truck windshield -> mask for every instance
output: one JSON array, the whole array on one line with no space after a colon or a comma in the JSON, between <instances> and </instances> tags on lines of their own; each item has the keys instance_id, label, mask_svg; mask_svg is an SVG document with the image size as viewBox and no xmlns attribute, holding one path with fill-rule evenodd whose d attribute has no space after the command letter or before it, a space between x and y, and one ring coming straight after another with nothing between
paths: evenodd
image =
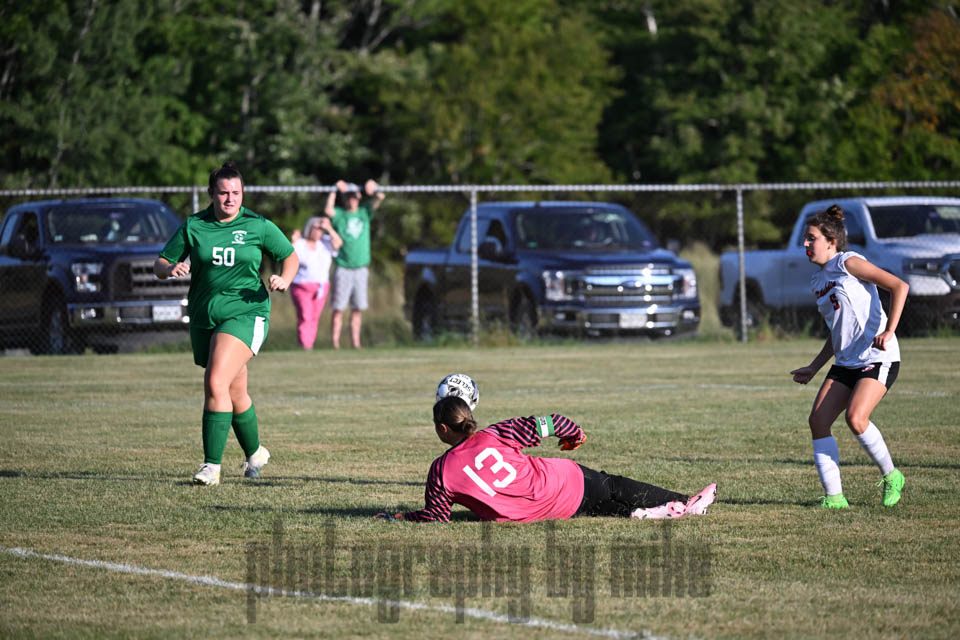
<instances>
[{"instance_id":1,"label":"truck windshield","mask_svg":"<svg viewBox=\"0 0 960 640\"><path fill-rule=\"evenodd\" d=\"M960 233L960 206L948 205L919 204L913 205L879 206L869 207L877 238L894 238L911 237L926 234Z\"/></svg>"},{"instance_id":2,"label":"truck windshield","mask_svg":"<svg viewBox=\"0 0 960 640\"><path fill-rule=\"evenodd\" d=\"M519 244L519 248L574 251L605 251L648 250L656 247L656 241L650 231L630 213L621 211L582 209L540 209L519 212L516 217Z\"/></svg>"},{"instance_id":3,"label":"truck windshield","mask_svg":"<svg viewBox=\"0 0 960 640\"><path fill-rule=\"evenodd\" d=\"M52 243L75 244L137 244L166 242L178 226L180 222L171 211L155 205L145 204L141 206L118 206L114 205L69 207L55 207L47 212L47 227Z\"/></svg>"}]
</instances>

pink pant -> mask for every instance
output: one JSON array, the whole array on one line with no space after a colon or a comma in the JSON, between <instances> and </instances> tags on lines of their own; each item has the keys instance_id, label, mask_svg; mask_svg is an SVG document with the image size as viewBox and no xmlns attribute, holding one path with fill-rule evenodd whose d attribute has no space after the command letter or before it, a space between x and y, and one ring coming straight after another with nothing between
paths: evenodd
<instances>
[{"instance_id":1,"label":"pink pant","mask_svg":"<svg viewBox=\"0 0 960 640\"><path fill-rule=\"evenodd\" d=\"M318 323L329 291L330 283L297 283L291 284L290 289L292 300L296 309L297 315L298 340L302 348L309 350L313 348L318 328Z\"/></svg>"}]
</instances>

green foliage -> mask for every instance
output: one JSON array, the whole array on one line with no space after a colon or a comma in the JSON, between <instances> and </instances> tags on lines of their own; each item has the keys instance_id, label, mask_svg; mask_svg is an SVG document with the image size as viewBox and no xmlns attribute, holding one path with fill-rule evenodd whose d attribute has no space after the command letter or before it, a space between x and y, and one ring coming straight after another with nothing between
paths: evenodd
<instances>
[{"instance_id":1,"label":"green foliage","mask_svg":"<svg viewBox=\"0 0 960 640\"><path fill-rule=\"evenodd\" d=\"M0 188L205 184L208 172L228 158L238 163L249 184L331 185L340 177L394 184L467 184L710 183L950 179L960 165L960 27L955 10L938 1L819 0L792 4L776 0L517 0L509 3L472 0L336 0L325 2L185 0L117 0L108 4L75 0L42 0L0 5ZM660 236L702 240L717 249L734 239L732 198L707 194L696 198L644 197L635 203ZM448 242L463 203L456 198L387 203L377 231L377 260L396 260L409 245ZM803 194L790 198L748 195L747 239L753 244L777 243ZM323 206L322 197L297 195L250 203L290 231Z\"/></svg>"},{"instance_id":2,"label":"green foliage","mask_svg":"<svg viewBox=\"0 0 960 640\"><path fill-rule=\"evenodd\" d=\"M391 154L402 169L401 177L413 182L490 183L558 183L607 181L610 175L595 154L596 132L604 108L614 94L615 70L606 63L607 55L592 33L592 17L582 12L560 9L552 0L525 0L506 4L477 1L451 3L446 15L444 31L428 43L410 49L411 65L391 83L386 82L380 94L387 118L405 131L404 141Z\"/></svg>"},{"instance_id":3,"label":"green foliage","mask_svg":"<svg viewBox=\"0 0 960 640\"><path fill-rule=\"evenodd\" d=\"M933 8L912 20L908 28L897 30L879 26L869 33L863 53L863 68L874 70L887 66L879 80L864 88L861 96L835 127L836 143L823 158L824 166L839 179L858 179L868 176L877 180L947 180L954 179L960 166L960 73L956 64L960 56L960 20L953 15ZM876 51L897 52L878 62ZM902 47L889 46L902 43Z\"/></svg>"}]
</instances>

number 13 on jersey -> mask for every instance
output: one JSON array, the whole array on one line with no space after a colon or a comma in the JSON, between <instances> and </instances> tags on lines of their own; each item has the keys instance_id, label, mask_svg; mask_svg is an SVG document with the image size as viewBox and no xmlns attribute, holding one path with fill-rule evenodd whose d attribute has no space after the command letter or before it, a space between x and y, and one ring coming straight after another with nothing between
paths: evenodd
<instances>
[{"instance_id":1,"label":"number 13 on jersey","mask_svg":"<svg viewBox=\"0 0 960 640\"><path fill-rule=\"evenodd\" d=\"M516 471L514 467L505 461L499 451L489 446L474 458L474 468L467 465L463 467L464 473L487 494L492 497L496 495L496 491L476 473L475 469L481 471L484 467L484 461L489 457L495 458L496 462L489 467L489 471L494 474L499 474L500 471L506 471L505 476L493 480L493 485L498 488L504 488L510 484L516 477Z\"/></svg>"}]
</instances>

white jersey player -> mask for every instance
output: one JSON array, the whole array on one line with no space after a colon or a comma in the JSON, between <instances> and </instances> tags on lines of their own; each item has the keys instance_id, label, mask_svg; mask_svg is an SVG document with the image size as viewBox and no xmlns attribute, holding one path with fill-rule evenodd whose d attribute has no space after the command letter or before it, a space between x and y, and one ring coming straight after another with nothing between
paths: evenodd
<instances>
[{"instance_id":1,"label":"white jersey player","mask_svg":"<svg viewBox=\"0 0 960 640\"><path fill-rule=\"evenodd\" d=\"M803 243L809 260L822 268L811 277L811 289L830 332L821 351L809 365L790 371L797 383L806 384L835 355L835 360L818 393L809 417L816 466L825 494L820 505L830 508L845 508L849 506L842 492L837 442L831 433L831 426L841 412L845 412L846 422L864 449L882 473L883 505L892 506L899 502L904 482L903 474L895 468L888 449L879 430L870 419L871 413L895 381L899 371L900 353L895 331L899 322L909 287L904 281L872 264L859 254L846 251L846 236L843 211L838 205L833 206L809 218ZM877 287L890 291L890 315L884 314Z\"/></svg>"}]
</instances>

